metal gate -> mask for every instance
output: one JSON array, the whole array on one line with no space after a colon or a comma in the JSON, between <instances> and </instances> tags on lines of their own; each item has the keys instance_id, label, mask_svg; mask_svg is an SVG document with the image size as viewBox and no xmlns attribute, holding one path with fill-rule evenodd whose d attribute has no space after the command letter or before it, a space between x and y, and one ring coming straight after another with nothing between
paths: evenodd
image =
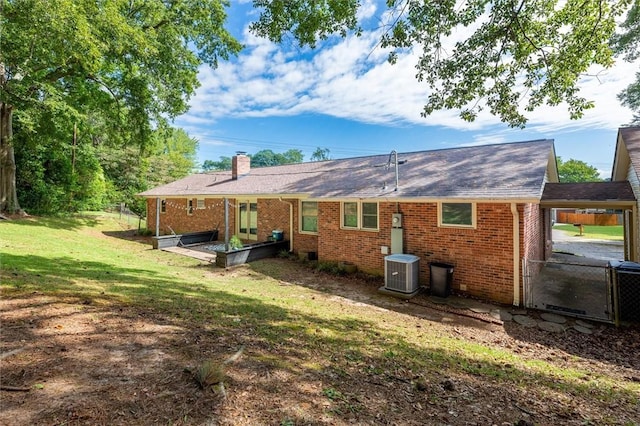
<instances>
[{"instance_id":1,"label":"metal gate","mask_svg":"<svg viewBox=\"0 0 640 426\"><path fill-rule=\"evenodd\" d=\"M612 291L609 278L611 269L608 265L595 262L586 263L569 262L552 259L547 261L523 259L523 295L525 307L549 311L560 314L608 322L614 322Z\"/></svg>"}]
</instances>

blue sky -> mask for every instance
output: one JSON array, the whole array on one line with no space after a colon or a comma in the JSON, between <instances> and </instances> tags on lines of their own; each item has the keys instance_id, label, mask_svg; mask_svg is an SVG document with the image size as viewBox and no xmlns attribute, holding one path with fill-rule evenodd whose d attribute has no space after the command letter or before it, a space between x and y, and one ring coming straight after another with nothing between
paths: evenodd
<instances>
[{"instance_id":1,"label":"blue sky","mask_svg":"<svg viewBox=\"0 0 640 426\"><path fill-rule=\"evenodd\" d=\"M252 153L265 149L280 153L290 149L301 149L307 162L316 148L328 148L330 157L337 158L388 153L393 150L405 152L547 138L555 140L556 153L564 159L575 158L597 167L603 177L608 177L611 171L617 129L632 119L632 111L619 105L616 95L632 81L640 63L617 62L611 69L593 69L581 81L581 95L596 102L596 107L587 111L581 121L570 120L565 107L544 107L528 114L529 122L524 130L510 128L489 114L481 114L475 122L469 123L458 118L458 111L439 111L426 118L419 117L429 89L415 79L416 56L410 53L400 57L394 66L386 62L387 53L376 46L380 33L373 30L358 37L337 38L324 41L314 50L299 48L292 39L277 45L248 33L247 25L255 16L251 2L233 2L229 12L229 29L246 47L238 57L220 63L217 69L202 67L199 74L201 86L191 99L189 112L177 119L175 125L183 128L199 141L198 162L232 156L237 150ZM362 0L361 17L373 27L384 18L384 7L378 7L374 0Z\"/></svg>"}]
</instances>

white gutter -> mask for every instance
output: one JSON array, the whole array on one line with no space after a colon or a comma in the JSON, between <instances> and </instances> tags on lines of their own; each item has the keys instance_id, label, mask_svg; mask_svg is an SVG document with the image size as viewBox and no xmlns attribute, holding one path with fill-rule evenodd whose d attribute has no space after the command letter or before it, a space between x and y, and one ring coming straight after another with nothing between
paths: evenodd
<instances>
[{"instance_id":1,"label":"white gutter","mask_svg":"<svg viewBox=\"0 0 640 426\"><path fill-rule=\"evenodd\" d=\"M520 306L520 254L519 250L520 246L519 221L519 215L516 203L511 203L511 210L513 218L513 292L513 306Z\"/></svg>"}]
</instances>

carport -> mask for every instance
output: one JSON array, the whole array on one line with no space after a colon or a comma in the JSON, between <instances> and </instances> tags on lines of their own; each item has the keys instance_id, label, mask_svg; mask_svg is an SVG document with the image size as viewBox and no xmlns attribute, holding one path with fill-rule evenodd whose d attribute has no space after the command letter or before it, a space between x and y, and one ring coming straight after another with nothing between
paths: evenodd
<instances>
[{"instance_id":1,"label":"carport","mask_svg":"<svg viewBox=\"0 0 640 426\"><path fill-rule=\"evenodd\" d=\"M637 201L629 181L617 181L613 182L556 183L546 183L541 200L541 207L546 209L561 208L584 209L599 209L622 210L623 214L624 238L624 254L625 260L638 262L636 245L637 235L637 230L634 224L636 215Z\"/></svg>"},{"instance_id":2,"label":"carport","mask_svg":"<svg viewBox=\"0 0 640 426\"><path fill-rule=\"evenodd\" d=\"M608 261L601 258L582 256L574 256L547 250L546 259L524 259L523 282L524 303L526 307L603 321L613 321L613 296L609 280ZM634 224L637 211L637 203L631 186L628 181L610 182L566 183L546 183L541 200L541 207L549 211L556 208L587 209L602 209L622 211L623 215L624 243L624 260L638 261L635 245L637 230ZM551 238L552 232L544 232ZM546 247L552 247L552 241ZM551 229L552 223L546 224Z\"/></svg>"}]
</instances>

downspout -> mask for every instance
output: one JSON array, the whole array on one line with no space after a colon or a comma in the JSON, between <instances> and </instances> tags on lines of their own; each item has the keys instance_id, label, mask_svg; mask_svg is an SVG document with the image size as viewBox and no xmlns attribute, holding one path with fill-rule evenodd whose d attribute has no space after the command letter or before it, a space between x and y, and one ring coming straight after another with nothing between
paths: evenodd
<instances>
[{"instance_id":1,"label":"downspout","mask_svg":"<svg viewBox=\"0 0 640 426\"><path fill-rule=\"evenodd\" d=\"M289 229L290 243L289 252L293 252L294 242L294 233L293 212L293 204L292 202L283 200L282 197L279 197L279 201L285 203L289 204Z\"/></svg>"},{"instance_id":2,"label":"downspout","mask_svg":"<svg viewBox=\"0 0 640 426\"><path fill-rule=\"evenodd\" d=\"M511 210L513 218L513 306L520 306L520 254L519 247L520 249L519 218L519 214L516 203L511 203Z\"/></svg>"},{"instance_id":3,"label":"downspout","mask_svg":"<svg viewBox=\"0 0 640 426\"><path fill-rule=\"evenodd\" d=\"M159 228L161 201L159 197L157 197L156 200L156 225L155 236L158 237L159 237L159 232L160 226Z\"/></svg>"}]
</instances>

